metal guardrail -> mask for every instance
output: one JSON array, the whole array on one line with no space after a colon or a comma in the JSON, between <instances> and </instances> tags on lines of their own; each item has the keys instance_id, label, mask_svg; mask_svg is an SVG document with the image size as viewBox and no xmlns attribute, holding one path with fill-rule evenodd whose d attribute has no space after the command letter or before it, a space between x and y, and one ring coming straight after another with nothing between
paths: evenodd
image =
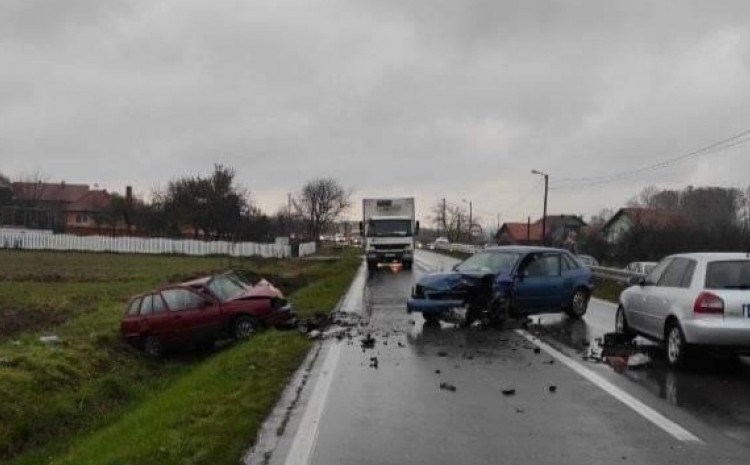
<instances>
[{"instance_id":1,"label":"metal guardrail","mask_svg":"<svg viewBox=\"0 0 750 465\"><path fill-rule=\"evenodd\" d=\"M633 277L641 278L645 277L645 274L620 269L597 266L589 266L593 274L597 278L614 280L626 284L628 284Z\"/></svg>"},{"instance_id":2,"label":"metal guardrail","mask_svg":"<svg viewBox=\"0 0 750 465\"><path fill-rule=\"evenodd\" d=\"M451 243L445 244L439 243L434 244L436 250L444 250L452 252L456 251L471 254L475 253L481 249L481 247L472 245Z\"/></svg>"},{"instance_id":3,"label":"metal guardrail","mask_svg":"<svg viewBox=\"0 0 750 465\"><path fill-rule=\"evenodd\" d=\"M632 278L636 277L641 278L645 277L645 274L625 270L621 269L597 266L589 266L594 276L601 279L607 279L616 281L624 284L628 284ZM448 243L450 244L435 244L435 249L451 251L451 252L456 251L472 254L482 250L482 247L473 245Z\"/></svg>"}]
</instances>

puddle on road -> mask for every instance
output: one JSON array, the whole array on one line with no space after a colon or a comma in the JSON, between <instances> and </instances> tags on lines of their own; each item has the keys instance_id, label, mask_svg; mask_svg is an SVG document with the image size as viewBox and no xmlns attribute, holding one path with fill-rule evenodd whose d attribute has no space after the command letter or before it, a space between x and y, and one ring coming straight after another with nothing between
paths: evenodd
<instances>
[{"instance_id":1,"label":"puddle on road","mask_svg":"<svg viewBox=\"0 0 750 465\"><path fill-rule=\"evenodd\" d=\"M710 424L714 425L734 439L746 445L750 445L750 389L750 364L746 358L742 361L716 358L699 353L686 370L674 370L669 368L663 348L657 344L639 337L632 341L623 340L621 336L603 332L590 326L583 320L575 320L562 316L545 315L532 318L530 329L535 335L555 344L572 349L586 363L607 368L669 403L693 414Z\"/></svg>"}]
</instances>

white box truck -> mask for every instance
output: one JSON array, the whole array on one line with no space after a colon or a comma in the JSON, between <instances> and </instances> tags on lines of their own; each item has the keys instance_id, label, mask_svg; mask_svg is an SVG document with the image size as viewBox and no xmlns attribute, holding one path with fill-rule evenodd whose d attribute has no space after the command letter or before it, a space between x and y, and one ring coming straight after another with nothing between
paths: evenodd
<instances>
[{"instance_id":1,"label":"white box truck","mask_svg":"<svg viewBox=\"0 0 750 465\"><path fill-rule=\"evenodd\" d=\"M404 269L411 269L414 260L415 238L419 231L419 223L415 218L415 203L414 198L380 198L376 199L363 199L363 220L360 226L369 271L375 271L379 263L401 262Z\"/></svg>"}]
</instances>

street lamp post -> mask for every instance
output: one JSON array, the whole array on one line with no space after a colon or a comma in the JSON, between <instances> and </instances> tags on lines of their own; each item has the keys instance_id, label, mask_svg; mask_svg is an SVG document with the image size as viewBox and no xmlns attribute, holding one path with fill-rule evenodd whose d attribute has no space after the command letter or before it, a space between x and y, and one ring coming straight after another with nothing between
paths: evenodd
<instances>
[{"instance_id":1,"label":"street lamp post","mask_svg":"<svg viewBox=\"0 0 750 465\"><path fill-rule=\"evenodd\" d=\"M542 245L546 245L546 221L547 213L548 191L548 181L549 175L543 172L536 170L531 170L532 174L540 175L544 177L544 204L543 208L542 229L542 235L541 237Z\"/></svg>"}]
</instances>

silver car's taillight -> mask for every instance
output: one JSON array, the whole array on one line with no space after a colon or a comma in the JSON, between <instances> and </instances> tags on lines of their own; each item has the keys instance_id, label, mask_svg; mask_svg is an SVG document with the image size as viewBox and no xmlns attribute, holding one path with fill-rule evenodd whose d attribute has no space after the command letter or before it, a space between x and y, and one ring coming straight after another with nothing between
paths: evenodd
<instances>
[{"instance_id":1,"label":"silver car's taillight","mask_svg":"<svg viewBox=\"0 0 750 465\"><path fill-rule=\"evenodd\" d=\"M699 314L724 314L724 301L716 295L712 293L704 291L705 292L700 293L696 299L694 305L694 313Z\"/></svg>"}]
</instances>

